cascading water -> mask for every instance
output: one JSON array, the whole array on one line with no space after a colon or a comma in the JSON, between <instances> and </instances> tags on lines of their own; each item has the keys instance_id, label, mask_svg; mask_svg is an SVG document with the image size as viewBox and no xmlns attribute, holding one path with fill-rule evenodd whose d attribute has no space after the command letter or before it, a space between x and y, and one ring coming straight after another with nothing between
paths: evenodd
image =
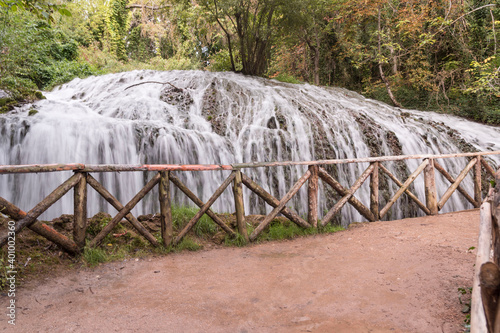
<instances>
[{"instance_id":1,"label":"cascading water","mask_svg":"<svg viewBox=\"0 0 500 333\"><path fill-rule=\"evenodd\" d=\"M135 71L74 80L45 94L47 98L0 116L0 165L60 163L116 164L225 164L256 161L303 161L319 159L359 158L379 155L456 153L468 150L500 150L500 129L434 113L396 109L343 89L288 84L230 73L215 73L196 71L174 71L169 72ZM72 173L66 172L43 174L0 175L0 195L25 210L30 209ZM305 167L278 167L243 170L279 199L305 171ZM93 174L124 204L140 190L151 174L135 172ZM176 173L205 202L227 176L229 171ZM328 168L344 186L350 186L369 164L351 164ZM48 218L72 212L72 195L66 195L41 217ZM404 162L384 164L403 180L421 161L409 160ZM158 212L157 194L151 193L133 210L135 214ZM270 210L246 189L245 204L247 213L263 213ZM101 210L115 211L89 189L89 216ZM212 207L218 212L230 212L234 210L232 194L227 191ZM401 199L392 209L392 219L410 216L409 202ZM442 160L449 173L457 175L468 162L464 159ZM333 204L332 193L320 185L320 215ZM445 207L444 211L472 208L455 193ZM301 214L306 214L306 190L304 187L291 205ZM353 208L346 206L342 212L343 223L365 220ZM365 183L356 196L365 204L369 202L369 186ZM424 185L419 176L412 190L424 201ZM179 191L173 193L174 201L180 205L189 204L189 200ZM437 185L441 195L448 187L447 182L438 176ZM397 186L386 184L386 195L396 192ZM467 190L472 190L472 182L469 178L463 185ZM500 158L492 156L490 161L500 165ZM29 111L34 109L39 112L30 116Z\"/></svg>"}]
</instances>

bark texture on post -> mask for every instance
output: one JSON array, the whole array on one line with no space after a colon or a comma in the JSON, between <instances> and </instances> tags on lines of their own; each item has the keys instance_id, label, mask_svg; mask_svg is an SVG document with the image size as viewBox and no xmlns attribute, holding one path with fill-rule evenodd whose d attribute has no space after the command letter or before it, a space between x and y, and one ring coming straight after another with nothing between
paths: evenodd
<instances>
[{"instance_id":1,"label":"bark texture on post","mask_svg":"<svg viewBox=\"0 0 500 333\"><path fill-rule=\"evenodd\" d=\"M249 240L248 234L246 226L245 216L243 195L242 180L242 173L238 169L235 173L234 183L233 190L236 214L236 219L238 231L244 238L247 243Z\"/></svg>"},{"instance_id":2,"label":"bark texture on post","mask_svg":"<svg viewBox=\"0 0 500 333\"><path fill-rule=\"evenodd\" d=\"M475 159L477 160L475 165L474 178L474 198L477 204L476 208L478 208L480 204L482 201L482 181L481 177L482 167L481 160L482 160L481 156L479 156Z\"/></svg>"},{"instance_id":3,"label":"bark texture on post","mask_svg":"<svg viewBox=\"0 0 500 333\"><path fill-rule=\"evenodd\" d=\"M309 171L312 173L308 181L308 222L312 227L317 228L318 220L318 187L319 189L318 182L319 166L314 165L309 167Z\"/></svg>"},{"instance_id":4,"label":"bark texture on post","mask_svg":"<svg viewBox=\"0 0 500 333\"><path fill-rule=\"evenodd\" d=\"M374 167L372 172L370 176L370 210L373 215L375 220L379 221L379 162L374 162Z\"/></svg>"},{"instance_id":5,"label":"bark texture on post","mask_svg":"<svg viewBox=\"0 0 500 333\"><path fill-rule=\"evenodd\" d=\"M425 194L426 198L426 205L430 212L430 215L437 215L439 210L438 208L437 193L435 180L434 161L433 159L428 159L429 162L425 168L424 171Z\"/></svg>"},{"instance_id":6,"label":"bark texture on post","mask_svg":"<svg viewBox=\"0 0 500 333\"><path fill-rule=\"evenodd\" d=\"M73 240L81 250L85 246L85 242L87 222L87 174L82 172L82 176L79 182L75 185L74 190L74 210L73 233Z\"/></svg>"},{"instance_id":7,"label":"bark texture on post","mask_svg":"<svg viewBox=\"0 0 500 333\"><path fill-rule=\"evenodd\" d=\"M160 217L161 227L161 233L163 245L167 247L171 245L173 240L173 230L172 215L171 206L170 183L169 179L170 171L160 171L160 177L161 175L159 186L159 198L161 218Z\"/></svg>"}]
</instances>

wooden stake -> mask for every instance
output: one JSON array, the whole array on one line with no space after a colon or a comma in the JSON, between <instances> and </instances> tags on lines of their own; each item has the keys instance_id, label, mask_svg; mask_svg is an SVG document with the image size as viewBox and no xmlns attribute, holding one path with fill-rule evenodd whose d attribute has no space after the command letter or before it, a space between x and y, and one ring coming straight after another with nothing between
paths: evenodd
<instances>
[{"instance_id":1,"label":"wooden stake","mask_svg":"<svg viewBox=\"0 0 500 333\"><path fill-rule=\"evenodd\" d=\"M379 167L380 163L379 162L375 162L373 163L374 167L370 177L370 211L371 211L373 215L375 220L379 220Z\"/></svg>"},{"instance_id":2,"label":"wooden stake","mask_svg":"<svg viewBox=\"0 0 500 333\"><path fill-rule=\"evenodd\" d=\"M482 176L481 178L482 167L481 162L482 158L483 157L479 156L475 159L477 160L475 165L474 180L474 198L477 204L478 205L473 205L476 207L474 208L479 208L480 204L482 201Z\"/></svg>"},{"instance_id":3,"label":"wooden stake","mask_svg":"<svg viewBox=\"0 0 500 333\"><path fill-rule=\"evenodd\" d=\"M274 197L256 183L250 178L244 174L242 174L242 182L251 190L270 205L275 208L279 205L279 200ZM297 213L292 210L288 208L284 207L281 212L281 213L291 221L304 228L310 228L311 226L310 224L300 217Z\"/></svg>"},{"instance_id":4,"label":"wooden stake","mask_svg":"<svg viewBox=\"0 0 500 333\"><path fill-rule=\"evenodd\" d=\"M243 195L242 180L242 174L240 170L236 171L235 170L235 174L233 190L235 206L236 214L236 219L238 228L238 232L243 236L246 242L250 241L249 240L246 225L244 207Z\"/></svg>"},{"instance_id":5,"label":"wooden stake","mask_svg":"<svg viewBox=\"0 0 500 333\"><path fill-rule=\"evenodd\" d=\"M309 170L311 175L308 181L308 220L309 224L315 228L317 228L318 218L318 178L319 166L309 166Z\"/></svg>"},{"instance_id":6,"label":"wooden stake","mask_svg":"<svg viewBox=\"0 0 500 333\"><path fill-rule=\"evenodd\" d=\"M186 185L181 182L179 178L172 173L170 173L170 181L175 185L193 201L200 208L204 206L204 204L193 192L189 190ZM236 234L230 227L226 225L226 223L219 218L212 210L208 209L206 212L207 215L227 233L232 237L236 237Z\"/></svg>"},{"instance_id":7,"label":"wooden stake","mask_svg":"<svg viewBox=\"0 0 500 333\"><path fill-rule=\"evenodd\" d=\"M41 214L51 206L72 188L79 182L82 177L80 173L75 174L58 187L26 214L27 215L16 223L15 232L16 234L20 231L25 227L31 226ZM0 248L7 243L8 236L4 236L0 241Z\"/></svg>"},{"instance_id":8,"label":"wooden stake","mask_svg":"<svg viewBox=\"0 0 500 333\"><path fill-rule=\"evenodd\" d=\"M270 214L266 216L264 220L259 224L249 237L251 241L254 241L258 236L265 228L280 212L285 206L291 198L295 195L305 182L309 179L311 173L308 169L305 174L299 179L285 196L281 200L277 206L272 210Z\"/></svg>"},{"instance_id":9,"label":"wooden stake","mask_svg":"<svg viewBox=\"0 0 500 333\"><path fill-rule=\"evenodd\" d=\"M174 245L177 245L182 239L191 229L198 221L208 210L215 201L235 178L235 170L231 174L216 191L212 196L200 209L197 213L178 234L174 241Z\"/></svg>"},{"instance_id":10,"label":"wooden stake","mask_svg":"<svg viewBox=\"0 0 500 333\"><path fill-rule=\"evenodd\" d=\"M75 185L74 190L74 210L73 233L73 238L78 247L82 250L85 245L85 241L87 222L87 188L86 173L82 173L82 176L79 182Z\"/></svg>"},{"instance_id":11,"label":"wooden stake","mask_svg":"<svg viewBox=\"0 0 500 333\"><path fill-rule=\"evenodd\" d=\"M167 247L171 245L173 240L173 227L171 205L170 184L169 177L170 171L160 171L159 196L160 207L161 217L161 234L164 246Z\"/></svg>"},{"instance_id":12,"label":"wooden stake","mask_svg":"<svg viewBox=\"0 0 500 333\"><path fill-rule=\"evenodd\" d=\"M343 196L348 195L348 189L344 188L340 183L331 176L330 176L326 170L320 167L319 170L319 175L323 181L329 185L338 193ZM368 208L361 203L353 194L348 201L358 212L368 220L371 222L377 221L375 217Z\"/></svg>"},{"instance_id":13,"label":"wooden stake","mask_svg":"<svg viewBox=\"0 0 500 333\"><path fill-rule=\"evenodd\" d=\"M407 189L406 188L405 192L427 215L431 215L431 211L411 192ZM402 187L403 183L398 179L386 168L382 165L380 165L381 170L390 178L400 187ZM425 173L425 168L424 171Z\"/></svg>"},{"instance_id":14,"label":"wooden stake","mask_svg":"<svg viewBox=\"0 0 500 333\"><path fill-rule=\"evenodd\" d=\"M429 216L430 215L437 215L439 211L437 193L435 179L435 173L434 168L437 163L436 159L428 159L428 165L425 167L424 172L425 195L426 197L426 205L430 212Z\"/></svg>"},{"instance_id":15,"label":"wooden stake","mask_svg":"<svg viewBox=\"0 0 500 333\"><path fill-rule=\"evenodd\" d=\"M405 182L402 187L398 190L394 196L386 205L380 212L380 217L382 218L389 210L396 201L406 190L416 178L424 169L429 163L429 160L426 159L417 169L416 171L412 173L408 179Z\"/></svg>"},{"instance_id":16,"label":"wooden stake","mask_svg":"<svg viewBox=\"0 0 500 333\"><path fill-rule=\"evenodd\" d=\"M75 242L47 225L39 221L35 221L32 225L28 227L28 228L52 242L61 246L65 250L71 254L77 254L79 251L79 249ZM0 198L0 212L8 216L12 219L17 221L22 219L26 217L27 213L23 211L8 201L1 197Z\"/></svg>"},{"instance_id":17,"label":"wooden stake","mask_svg":"<svg viewBox=\"0 0 500 333\"><path fill-rule=\"evenodd\" d=\"M434 161L434 165L437 170L452 184L455 183L455 179L435 160ZM480 202L476 202L460 185L456 188L467 200L477 208L480 204Z\"/></svg>"},{"instance_id":18,"label":"wooden stake","mask_svg":"<svg viewBox=\"0 0 500 333\"><path fill-rule=\"evenodd\" d=\"M455 181L448 189L442 197L440 201L438 203L438 207L440 211L442 209L444 205L466 176L468 173L470 171L477 161L477 159L472 159L466 167L460 174Z\"/></svg>"},{"instance_id":19,"label":"wooden stake","mask_svg":"<svg viewBox=\"0 0 500 333\"><path fill-rule=\"evenodd\" d=\"M99 233L90 243L90 247L94 247L100 243L112 230L136 205L139 201L143 199L146 194L159 182L160 178L160 174L158 172L146 185L146 186L142 189L133 197L131 201L124 206L118 213Z\"/></svg>"},{"instance_id":20,"label":"wooden stake","mask_svg":"<svg viewBox=\"0 0 500 333\"><path fill-rule=\"evenodd\" d=\"M366 180L370 175L375 167L375 164L371 164L362 174L356 181L353 185L341 199L336 203L332 209L330 209L321 222L321 226L324 226L330 222L331 220L340 210L348 201L361 186Z\"/></svg>"}]
</instances>

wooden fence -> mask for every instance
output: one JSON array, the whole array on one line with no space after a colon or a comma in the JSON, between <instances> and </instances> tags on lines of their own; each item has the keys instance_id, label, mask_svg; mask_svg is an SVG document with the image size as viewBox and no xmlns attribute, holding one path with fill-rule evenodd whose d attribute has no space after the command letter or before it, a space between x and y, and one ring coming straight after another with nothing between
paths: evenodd
<instances>
[{"instance_id":1,"label":"wooden fence","mask_svg":"<svg viewBox=\"0 0 500 333\"><path fill-rule=\"evenodd\" d=\"M281 213L291 221L304 228L324 226L331 222L346 204L350 204L369 221L377 221L385 217L396 201L405 193L425 214L432 215L437 214L455 191L459 191L473 206L479 208L482 200L482 173L493 178L495 174L494 168L485 160L486 155L500 155L500 151L491 152L436 155L422 155L379 157L345 160L324 160L304 162L245 163L228 165L105 165L69 164L0 166L0 174L26 173L54 172L72 170L74 174L27 213L0 197L0 211L16 221L15 232L28 228L58 244L70 253L78 253L85 246L87 217L87 191L88 185L95 190L119 212L90 242L89 246L97 246L123 218L127 219L138 232L154 246L159 245L157 240L130 212L144 196L156 186L159 186L159 197L161 221L161 241L164 246L177 245L200 219L202 215L206 214L229 235L234 236L239 233L248 241L254 241L276 216ZM254 180L244 173L244 169L305 165L309 168L280 200L275 198ZM90 174L105 172L124 172L126 171L156 171L156 173L138 193L124 206L102 185ZM74 214L73 237L70 239L36 219L72 188L74 192ZM186 171L209 171L211 170L231 171L229 175L205 204L174 173ZM191 199L201 209L174 237L172 223L170 187L172 183ZM242 186L244 185L274 208L248 236L246 227L243 194ZM233 230L209 208L230 184L233 184L233 190L236 214L237 230ZM324 166L349 163L369 163L368 167L350 187L345 187L325 170ZM322 219L318 221L318 185L320 179L342 197L328 211ZM385 167L382 163L414 159L422 161L415 171L404 181L400 180ZM308 183L308 214L306 220L286 205L306 182ZM379 179L382 173L400 188L384 206L380 207L379 195L380 183ZM467 158L469 162L456 178L449 174L436 159ZM425 188L425 203L421 202L409 187L422 172ZM355 197L355 193L368 178L370 178L370 202L366 205ZM436 190L435 169L449 181L450 185L446 192L439 199ZM460 184L471 170L474 184L474 193L470 194L463 189ZM0 236L0 246L6 245L8 236Z\"/></svg>"},{"instance_id":2,"label":"wooden fence","mask_svg":"<svg viewBox=\"0 0 500 333\"><path fill-rule=\"evenodd\" d=\"M491 188L488 195L481 206L480 228L473 285L471 305L471 333L500 333L500 268L500 170L496 173L495 188Z\"/></svg>"}]
</instances>

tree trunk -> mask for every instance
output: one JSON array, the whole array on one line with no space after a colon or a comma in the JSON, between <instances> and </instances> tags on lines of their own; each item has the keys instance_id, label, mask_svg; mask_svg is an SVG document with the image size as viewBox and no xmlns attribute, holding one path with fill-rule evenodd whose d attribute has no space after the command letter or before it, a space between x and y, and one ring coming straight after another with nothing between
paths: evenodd
<instances>
[{"instance_id":1,"label":"tree trunk","mask_svg":"<svg viewBox=\"0 0 500 333\"><path fill-rule=\"evenodd\" d=\"M387 92L394 106L398 107L402 107L402 106L396 99L392 92L389 81L387 79L383 71L382 62L379 60L376 62L378 63L378 67L381 78L384 83L386 87ZM378 55L380 59L381 56L381 12L379 7L378 14Z\"/></svg>"}]
</instances>

